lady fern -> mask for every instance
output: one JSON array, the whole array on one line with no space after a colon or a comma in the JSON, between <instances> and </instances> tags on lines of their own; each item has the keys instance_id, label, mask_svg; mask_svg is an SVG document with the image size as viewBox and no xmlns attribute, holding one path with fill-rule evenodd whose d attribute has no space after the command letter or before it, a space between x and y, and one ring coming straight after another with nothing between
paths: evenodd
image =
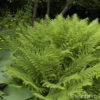
<instances>
[{"instance_id":1,"label":"lady fern","mask_svg":"<svg viewBox=\"0 0 100 100\"><path fill-rule=\"evenodd\" d=\"M99 53L100 47L99 49L100 43L100 25L99 25L97 20L94 20L92 23L88 24L88 19L80 20L75 14L72 18L68 16L65 20L62 16L58 16L56 19L47 21L41 21L41 23L35 23L35 24L34 28L30 26L24 27L20 31L16 32L16 36L15 38L10 36L5 37L5 39L9 48L9 49L12 53L12 60L13 60L9 67L6 68L6 72L7 72L13 77L21 80L23 85L27 87L32 91L33 95L40 99L41 100L71 100L70 95L83 93L84 94L88 94L84 91L82 87L84 86L91 85L92 83L92 79L94 76L99 77L100 75L100 58Z\"/></svg>"}]
</instances>

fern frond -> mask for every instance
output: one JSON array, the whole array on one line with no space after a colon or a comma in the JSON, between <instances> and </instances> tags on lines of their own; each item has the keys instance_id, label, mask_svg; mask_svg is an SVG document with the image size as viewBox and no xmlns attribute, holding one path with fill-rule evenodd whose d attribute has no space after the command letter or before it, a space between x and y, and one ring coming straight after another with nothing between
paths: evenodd
<instances>
[{"instance_id":1,"label":"fern frond","mask_svg":"<svg viewBox=\"0 0 100 100\"><path fill-rule=\"evenodd\" d=\"M9 67L7 67L5 71L9 73L12 77L15 77L22 80L24 85L29 86L30 86L37 91L40 89L34 84L35 83L31 80L33 79L26 74L27 73L21 72L22 71L15 68Z\"/></svg>"},{"instance_id":2,"label":"fern frond","mask_svg":"<svg viewBox=\"0 0 100 100\"><path fill-rule=\"evenodd\" d=\"M44 82L43 85L43 87L45 87L53 89L57 89L64 90L65 88L58 84L53 84L49 82Z\"/></svg>"}]
</instances>

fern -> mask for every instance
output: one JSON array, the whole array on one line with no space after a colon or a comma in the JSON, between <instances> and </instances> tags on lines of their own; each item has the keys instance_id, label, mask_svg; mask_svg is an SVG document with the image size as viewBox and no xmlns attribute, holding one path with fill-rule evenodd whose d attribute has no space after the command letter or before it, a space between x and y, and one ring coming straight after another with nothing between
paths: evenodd
<instances>
[{"instance_id":1,"label":"fern","mask_svg":"<svg viewBox=\"0 0 100 100\"><path fill-rule=\"evenodd\" d=\"M32 26L23 27L21 31L17 32L16 31L16 36L15 38L10 36L4 38L6 39L9 50L13 53L12 56L12 60L13 60L9 67L7 67L5 71L9 73L12 77L22 80L24 86L30 89L30 90L33 94L35 96L41 100L71 100L70 95L83 93L87 94L85 90L82 90L83 86L91 85L94 76L99 77L100 75L100 64L99 53L99 49L97 49L100 45L100 25L99 25L97 20L94 20L92 23L88 24L88 20L86 19L81 20L76 16L78 15L74 15L72 18L68 16L65 20L62 16L58 16L56 19L47 21L43 20L39 23L35 23L34 29Z\"/></svg>"}]
</instances>

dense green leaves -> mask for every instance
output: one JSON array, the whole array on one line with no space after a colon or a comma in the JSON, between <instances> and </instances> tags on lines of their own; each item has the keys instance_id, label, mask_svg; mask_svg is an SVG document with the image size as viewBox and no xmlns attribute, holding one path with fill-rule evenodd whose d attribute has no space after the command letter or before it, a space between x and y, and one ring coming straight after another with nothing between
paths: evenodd
<instances>
[{"instance_id":1,"label":"dense green leaves","mask_svg":"<svg viewBox=\"0 0 100 100\"><path fill-rule=\"evenodd\" d=\"M80 20L75 14L72 18L68 17L65 20L62 16L58 16L56 19L52 20L48 20L50 19L43 20L39 23L36 22L34 27L32 27L27 25L26 27L21 27L21 29L15 33L16 37L8 36L4 37L7 43L9 51L13 53L12 56L12 63L8 66L7 66L5 71L10 75L17 80L21 80L22 81L20 85L26 87L32 92L33 96L35 96L41 100L71 100L70 95L79 94L88 95L87 91L83 90L83 86L84 87L88 85L90 86L92 85L93 77L97 77L96 78L100 77L100 62L99 55L96 55L100 53L98 48L99 48L100 38L100 25L99 25L97 20L94 20L92 23L88 24L88 20L86 19ZM20 84L15 82L12 84L16 84L18 85Z\"/></svg>"},{"instance_id":2,"label":"dense green leaves","mask_svg":"<svg viewBox=\"0 0 100 100\"><path fill-rule=\"evenodd\" d=\"M4 82L5 78L4 76L5 74L4 73L0 71L0 84L6 83Z\"/></svg>"}]
</instances>

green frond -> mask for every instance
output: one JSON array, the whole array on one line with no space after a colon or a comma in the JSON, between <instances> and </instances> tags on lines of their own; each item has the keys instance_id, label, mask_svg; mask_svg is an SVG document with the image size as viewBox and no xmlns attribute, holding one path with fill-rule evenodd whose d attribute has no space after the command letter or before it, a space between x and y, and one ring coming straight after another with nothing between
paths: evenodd
<instances>
[{"instance_id":1,"label":"green frond","mask_svg":"<svg viewBox=\"0 0 100 100\"><path fill-rule=\"evenodd\" d=\"M66 89L58 84L53 84L49 82L44 82L43 85L43 87L45 87L53 89L58 89L63 90Z\"/></svg>"},{"instance_id":2,"label":"green frond","mask_svg":"<svg viewBox=\"0 0 100 100\"><path fill-rule=\"evenodd\" d=\"M9 73L12 77L15 77L22 80L24 85L29 86L30 86L37 91L40 89L34 84L34 82L32 81L32 77L29 77L26 73L22 72L20 72L22 71L15 68L9 67L7 67L5 71Z\"/></svg>"}]
</instances>

